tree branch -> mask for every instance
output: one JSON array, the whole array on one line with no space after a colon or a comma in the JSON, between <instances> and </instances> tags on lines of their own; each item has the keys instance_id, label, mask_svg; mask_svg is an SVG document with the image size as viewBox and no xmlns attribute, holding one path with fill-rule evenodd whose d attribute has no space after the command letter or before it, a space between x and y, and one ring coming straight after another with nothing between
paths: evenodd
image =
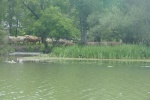
<instances>
[{"instance_id":1,"label":"tree branch","mask_svg":"<svg viewBox=\"0 0 150 100\"><path fill-rule=\"evenodd\" d=\"M24 2L23 1L23 5L34 15L36 19L39 19L39 17L28 5Z\"/></svg>"}]
</instances>

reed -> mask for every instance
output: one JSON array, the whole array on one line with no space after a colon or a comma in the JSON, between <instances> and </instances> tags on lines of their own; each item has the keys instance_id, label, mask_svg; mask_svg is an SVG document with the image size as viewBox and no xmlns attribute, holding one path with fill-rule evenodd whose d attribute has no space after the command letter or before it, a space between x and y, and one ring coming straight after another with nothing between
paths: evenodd
<instances>
[{"instance_id":1,"label":"reed","mask_svg":"<svg viewBox=\"0 0 150 100\"><path fill-rule=\"evenodd\" d=\"M59 57L63 57L80 58L90 58L107 59L149 59L150 57L150 47L149 47L142 45L135 45L123 44L125 45L111 46L79 46L77 45L65 47L56 47L53 49L51 54L49 55L52 56Z\"/></svg>"}]
</instances>

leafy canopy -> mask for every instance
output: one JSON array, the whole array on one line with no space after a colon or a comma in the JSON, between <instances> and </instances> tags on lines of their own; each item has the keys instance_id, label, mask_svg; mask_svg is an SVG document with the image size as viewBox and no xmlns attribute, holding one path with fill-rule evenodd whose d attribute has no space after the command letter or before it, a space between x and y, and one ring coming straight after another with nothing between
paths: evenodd
<instances>
[{"instance_id":1,"label":"leafy canopy","mask_svg":"<svg viewBox=\"0 0 150 100\"><path fill-rule=\"evenodd\" d=\"M55 39L66 38L76 38L74 37L78 36L79 32L73 25L73 21L66 16L67 15L62 14L60 9L58 8L60 7L56 7L52 6L51 7L46 9L42 12L41 16L38 21L35 22L35 31L41 32L43 32L38 35L45 35L47 37L54 37Z\"/></svg>"}]
</instances>

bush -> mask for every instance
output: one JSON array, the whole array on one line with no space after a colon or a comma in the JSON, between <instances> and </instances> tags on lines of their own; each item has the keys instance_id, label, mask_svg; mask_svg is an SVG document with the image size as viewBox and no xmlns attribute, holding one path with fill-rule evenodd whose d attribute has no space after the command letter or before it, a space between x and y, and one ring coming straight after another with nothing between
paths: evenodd
<instances>
[{"instance_id":1,"label":"bush","mask_svg":"<svg viewBox=\"0 0 150 100\"><path fill-rule=\"evenodd\" d=\"M6 31L2 30L0 30L0 55L4 55L8 53L9 52L14 52L15 50L9 45L8 44L8 37L7 39L8 33Z\"/></svg>"},{"instance_id":2,"label":"bush","mask_svg":"<svg viewBox=\"0 0 150 100\"><path fill-rule=\"evenodd\" d=\"M7 40L8 33L6 31L2 30L0 30L0 45L3 45L8 43L8 38Z\"/></svg>"}]
</instances>

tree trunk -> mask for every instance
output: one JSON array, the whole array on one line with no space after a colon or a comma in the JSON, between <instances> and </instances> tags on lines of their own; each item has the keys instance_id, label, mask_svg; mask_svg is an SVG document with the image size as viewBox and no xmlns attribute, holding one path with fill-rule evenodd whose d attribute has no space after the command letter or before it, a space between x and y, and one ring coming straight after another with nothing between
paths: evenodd
<instances>
[{"instance_id":1,"label":"tree trunk","mask_svg":"<svg viewBox=\"0 0 150 100\"><path fill-rule=\"evenodd\" d=\"M44 48L45 50L48 49L48 45L46 41L46 38L42 36L41 38L43 45L44 43Z\"/></svg>"},{"instance_id":2,"label":"tree trunk","mask_svg":"<svg viewBox=\"0 0 150 100\"><path fill-rule=\"evenodd\" d=\"M83 30L81 32L81 44L83 44L83 45L87 43L87 28L83 26Z\"/></svg>"},{"instance_id":3,"label":"tree trunk","mask_svg":"<svg viewBox=\"0 0 150 100\"><path fill-rule=\"evenodd\" d=\"M50 52L47 41L46 42L47 37L45 33L44 32L41 36L42 43L44 44L44 51L42 52L46 53L49 53Z\"/></svg>"},{"instance_id":4,"label":"tree trunk","mask_svg":"<svg viewBox=\"0 0 150 100\"><path fill-rule=\"evenodd\" d=\"M11 36L12 34L12 14L13 16L12 12L13 14L12 9L12 5L10 0L7 2L9 3L8 8L9 12L8 10L9 16L9 32Z\"/></svg>"},{"instance_id":5,"label":"tree trunk","mask_svg":"<svg viewBox=\"0 0 150 100\"><path fill-rule=\"evenodd\" d=\"M87 16L86 16L81 13L80 14L79 18L80 16L80 29L81 35L81 39L80 43L83 45L85 45L87 42L87 33L88 25L87 20Z\"/></svg>"}]
</instances>

